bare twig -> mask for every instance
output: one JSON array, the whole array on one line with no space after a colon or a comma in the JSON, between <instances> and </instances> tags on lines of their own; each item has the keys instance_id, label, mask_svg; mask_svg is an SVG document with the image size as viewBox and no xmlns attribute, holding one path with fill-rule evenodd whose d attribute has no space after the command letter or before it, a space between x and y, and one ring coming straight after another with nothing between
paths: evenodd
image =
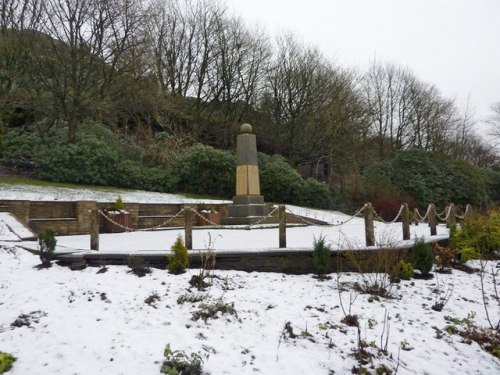
<instances>
[{"instance_id":1,"label":"bare twig","mask_svg":"<svg viewBox=\"0 0 500 375\"><path fill-rule=\"evenodd\" d=\"M388 313L387 309L385 309L382 332L380 338L380 348L384 354L388 354L388 343L390 331L390 324L389 319L390 317ZM384 341L384 336L385 338L385 344Z\"/></svg>"},{"instance_id":2,"label":"bare twig","mask_svg":"<svg viewBox=\"0 0 500 375\"><path fill-rule=\"evenodd\" d=\"M441 311L450 299L454 289L454 284L448 284L445 291L445 283L440 283L437 272L435 275L436 281L436 287L433 291L434 295L435 293L434 300L435 302L431 308L435 311Z\"/></svg>"},{"instance_id":3,"label":"bare twig","mask_svg":"<svg viewBox=\"0 0 500 375\"><path fill-rule=\"evenodd\" d=\"M488 304L485 287L485 279L487 275L486 269L487 261L480 257L480 270L479 272L483 305L486 314L486 318L491 329L496 329L497 331L500 327L500 318L494 325L489 312ZM491 274L493 282L494 290L494 298L497 302L497 303L500 308L500 300L496 283L496 277L499 271L492 268Z\"/></svg>"}]
</instances>

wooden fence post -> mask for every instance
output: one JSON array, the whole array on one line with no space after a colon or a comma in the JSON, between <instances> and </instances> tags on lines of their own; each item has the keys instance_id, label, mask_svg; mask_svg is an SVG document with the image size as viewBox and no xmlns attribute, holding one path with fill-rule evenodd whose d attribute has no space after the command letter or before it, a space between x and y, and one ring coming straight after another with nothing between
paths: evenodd
<instances>
[{"instance_id":1,"label":"wooden fence post","mask_svg":"<svg viewBox=\"0 0 500 375\"><path fill-rule=\"evenodd\" d=\"M184 205L184 210L185 232L185 246L186 246L188 250L192 250L192 226L193 224L191 207L186 205L185 207Z\"/></svg>"},{"instance_id":2,"label":"wooden fence post","mask_svg":"<svg viewBox=\"0 0 500 375\"><path fill-rule=\"evenodd\" d=\"M96 208L92 208L94 209L89 210L90 220L89 219L90 227L90 249L98 251L99 249L99 216L98 209Z\"/></svg>"},{"instance_id":3,"label":"wooden fence post","mask_svg":"<svg viewBox=\"0 0 500 375\"><path fill-rule=\"evenodd\" d=\"M450 228L456 225L456 209L454 204L452 202L449 206L448 211L448 216L446 222L448 228Z\"/></svg>"},{"instance_id":4,"label":"wooden fence post","mask_svg":"<svg viewBox=\"0 0 500 375\"><path fill-rule=\"evenodd\" d=\"M433 236L437 234L437 229L436 231L437 223L437 218L435 205L432 202L429 207L428 218L428 224L430 228L430 232L431 236Z\"/></svg>"},{"instance_id":5,"label":"wooden fence post","mask_svg":"<svg viewBox=\"0 0 500 375\"><path fill-rule=\"evenodd\" d=\"M375 242L374 228L373 217L374 217L372 204L370 202L366 204L366 205L364 213L365 225L365 234L366 246L374 246Z\"/></svg>"},{"instance_id":6,"label":"wooden fence post","mask_svg":"<svg viewBox=\"0 0 500 375\"><path fill-rule=\"evenodd\" d=\"M279 248L286 248L287 244L286 243L286 216L285 205L279 205L279 216L278 214L279 222Z\"/></svg>"},{"instance_id":7,"label":"wooden fence post","mask_svg":"<svg viewBox=\"0 0 500 375\"><path fill-rule=\"evenodd\" d=\"M462 220L466 221L473 216L474 213L473 210L472 206L469 203L468 205L467 203L466 208L464 215L464 219Z\"/></svg>"},{"instance_id":8,"label":"wooden fence post","mask_svg":"<svg viewBox=\"0 0 500 375\"><path fill-rule=\"evenodd\" d=\"M402 222L403 240L409 240L410 238L410 213L409 208L407 203L403 203L402 218Z\"/></svg>"}]
</instances>

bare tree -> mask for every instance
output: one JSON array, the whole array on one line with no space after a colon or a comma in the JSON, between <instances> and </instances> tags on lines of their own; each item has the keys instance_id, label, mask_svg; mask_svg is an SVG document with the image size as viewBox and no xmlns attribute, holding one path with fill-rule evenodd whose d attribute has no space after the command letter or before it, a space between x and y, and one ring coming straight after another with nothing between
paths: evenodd
<instances>
[{"instance_id":1,"label":"bare tree","mask_svg":"<svg viewBox=\"0 0 500 375\"><path fill-rule=\"evenodd\" d=\"M199 63L199 56L201 45L199 31L198 18L201 8L194 5L191 0L170 2L158 1L151 4L148 10L148 31L153 50L156 72L160 84L164 92L174 95L186 97L196 78L196 70Z\"/></svg>"},{"instance_id":2,"label":"bare tree","mask_svg":"<svg viewBox=\"0 0 500 375\"><path fill-rule=\"evenodd\" d=\"M293 166L302 161L313 150L318 149L318 142L322 138L320 133L316 131L321 124L319 115L322 107L326 101L330 80L331 66L317 49L302 45L290 34L278 38L278 49L266 80L266 91L263 97L263 105L268 107L273 122L275 143L282 146L275 151L285 154Z\"/></svg>"},{"instance_id":3,"label":"bare tree","mask_svg":"<svg viewBox=\"0 0 500 375\"><path fill-rule=\"evenodd\" d=\"M256 105L260 84L265 76L270 55L270 48L265 35L257 29L250 30L238 19L221 18L218 23L215 36L216 42L212 69L209 70L208 81L211 102L217 106L216 110L222 114L221 123L221 131L218 136L222 140L221 144L226 147L234 141L233 127L241 122L243 117L252 105Z\"/></svg>"},{"instance_id":4,"label":"bare tree","mask_svg":"<svg viewBox=\"0 0 500 375\"><path fill-rule=\"evenodd\" d=\"M15 106L11 101L19 101L20 97L26 96L25 83L26 72L31 68L29 61L29 54L35 33L39 28L41 20L41 6L42 2L39 0L3 0L0 5L0 155L3 149L2 145L4 132L3 115L4 112L9 103Z\"/></svg>"},{"instance_id":5,"label":"bare tree","mask_svg":"<svg viewBox=\"0 0 500 375\"><path fill-rule=\"evenodd\" d=\"M423 85L408 71L391 64L382 65L376 62L369 68L363 80L363 88L370 121L372 125L372 133L377 143L379 156L383 157L392 151L404 148L415 142L415 138L422 133L420 129L423 125L422 113L418 112L419 106L419 101L423 100L420 95ZM418 130L417 135L414 129Z\"/></svg>"},{"instance_id":6,"label":"bare tree","mask_svg":"<svg viewBox=\"0 0 500 375\"><path fill-rule=\"evenodd\" d=\"M324 148L321 149L324 158L327 162L328 172L328 181L330 186L339 188L341 194L355 189L350 182L356 177L360 175L362 169L369 163L370 153L367 149L369 130L369 125L366 107L359 85L359 75L352 71L337 69L331 72L330 77L331 83L327 104L322 112L323 120L323 125L320 133L323 137Z\"/></svg>"},{"instance_id":7,"label":"bare tree","mask_svg":"<svg viewBox=\"0 0 500 375\"><path fill-rule=\"evenodd\" d=\"M148 9L148 20L146 30L154 63L153 70L163 91L168 97L168 111L177 115L167 126L175 133L187 132L192 134L193 138L198 139L200 132L199 125L202 112L206 108L211 94L208 86L209 72L215 59L216 29L225 11L224 7L214 0L206 0L195 2L188 0L177 0L167 3L159 0L152 3ZM182 113L187 98L194 98L194 106L184 110L192 112L190 117ZM182 122L186 122L185 127Z\"/></svg>"},{"instance_id":8,"label":"bare tree","mask_svg":"<svg viewBox=\"0 0 500 375\"><path fill-rule=\"evenodd\" d=\"M399 68L391 64L382 65L375 63L367 72L363 81L363 86L373 135L377 143L379 157L383 158L389 153L395 150L409 148L419 148L430 151L444 152L443 146L455 136L460 120L454 101L443 98L436 88L421 81L405 69ZM466 122L471 123L472 118L468 118Z\"/></svg>"},{"instance_id":9,"label":"bare tree","mask_svg":"<svg viewBox=\"0 0 500 375\"><path fill-rule=\"evenodd\" d=\"M435 87L426 85L421 83L416 91L412 93L411 98L413 107L414 115L411 119L412 131L413 137L410 146L430 151L442 151L440 148L443 143L452 136L457 124L457 114L454 102L449 100L443 99Z\"/></svg>"},{"instance_id":10,"label":"bare tree","mask_svg":"<svg viewBox=\"0 0 500 375\"><path fill-rule=\"evenodd\" d=\"M401 83L404 72L391 65L383 66L379 64L373 64L370 68L365 76L364 83L364 89L367 106L371 120L372 126L372 131L377 141L378 147L378 153L382 158L389 151L394 150L394 129L397 128L398 112L397 105L399 100Z\"/></svg>"},{"instance_id":11,"label":"bare tree","mask_svg":"<svg viewBox=\"0 0 500 375\"><path fill-rule=\"evenodd\" d=\"M498 103L494 103L491 107L492 114L488 121L488 122L491 126L491 135L495 137L500 140L500 102L496 102Z\"/></svg>"},{"instance_id":12,"label":"bare tree","mask_svg":"<svg viewBox=\"0 0 500 375\"><path fill-rule=\"evenodd\" d=\"M48 42L49 53L40 53L43 68L39 77L41 84L53 95L56 120L63 120L68 128L67 139L70 143L75 141L77 128L81 121L89 117L102 116L98 113L107 106L102 102L113 92L112 85L117 75L122 55L131 47L134 40L132 36L139 26L142 13L139 0L112 0L108 1L90 0L46 0L45 5L45 16L47 21L43 30L50 38Z\"/></svg>"},{"instance_id":13,"label":"bare tree","mask_svg":"<svg viewBox=\"0 0 500 375\"><path fill-rule=\"evenodd\" d=\"M189 132L196 140L202 131L216 135L220 145L227 146L233 141L232 126L241 120L250 106L256 102L258 87L264 73L269 54L269 47L264 34L257 30L251 30L238 19L225 16L225 8L215 1L207 0L196 2L189 0L179 0L168 3L157 1L152 4L148 12L150 19L147 30L155 63L154 70L163 91L167 95L169 104L167 110L176 117L170 122L178 124L170 129L175 132ZM215 121L216 127L208 130L206 124ZM199 129L202 122L204 129Z\"/></svg>"}]
</instances>

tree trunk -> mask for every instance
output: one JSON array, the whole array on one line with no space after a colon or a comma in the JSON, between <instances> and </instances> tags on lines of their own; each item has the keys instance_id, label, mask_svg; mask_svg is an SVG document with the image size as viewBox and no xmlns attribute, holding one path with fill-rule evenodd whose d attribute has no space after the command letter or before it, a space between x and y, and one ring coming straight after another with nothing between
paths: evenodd
<instances>
[{"instance_id":1,"label":"tree trunk","mask_svg":"<svg viewBox=\"0 0 500 375\"><path fill-rule=\"evenodd\" d=\"M0 157L2 157L3 153L3 146L4 134L3 117L3 111L0 110Z\"/></svg>"},{"instance_id":2,"label":"tree trunk","mask_svg":"<svg viewBox=\"0 0 500 375\"><path fill-rule=\"evenodd\" d=\"M76 142L76 134L78 123L76 119L73 115L70 115L68 119L68 126L67 139L67 143L71 144Z\"/></svg>"}]
</instances>

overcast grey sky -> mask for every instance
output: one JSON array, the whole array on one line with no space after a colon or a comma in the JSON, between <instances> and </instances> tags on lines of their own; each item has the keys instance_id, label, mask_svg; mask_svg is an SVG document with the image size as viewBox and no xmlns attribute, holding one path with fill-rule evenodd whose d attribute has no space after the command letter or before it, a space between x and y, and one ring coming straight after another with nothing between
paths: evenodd
<instances>
[{"instance_id":1,"label":"overcast grey sky","mask_svg":"<svg viewBox=\"0 0 500 375\"><path fill-rule=\"evenodd\" d=\"M239 16L250 25L260 24L272 35L284 30L293 32L305 42L317 46L327 55L343 66L365 69L374 59L407 67L421 80L437 86L446 97L455 98L463 111L468 97L478 119L490 116L489 107L495 102L500 102L500 0L263 0L225 0L232 14Z\"/></svg>"}]
</instances>

